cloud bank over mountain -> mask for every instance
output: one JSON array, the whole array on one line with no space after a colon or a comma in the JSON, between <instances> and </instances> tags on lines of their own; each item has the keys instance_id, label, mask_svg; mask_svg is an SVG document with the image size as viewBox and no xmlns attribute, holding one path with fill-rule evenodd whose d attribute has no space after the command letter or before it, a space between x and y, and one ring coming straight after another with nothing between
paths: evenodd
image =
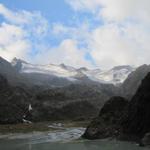
<instances>
[{"instance_id":1,"label":"cloud bank over mountain","mask_svg":"<svg viewBox=\"0 0 150 150\"><path fill-rule=\"evenodd\" d=\"M0 5L0 16L4 19L0 23L0 55L10 61L13 57L17 57L31 61L35 63L53 63L57 64L62 63L73 66L78 67L84 66L92 68L94 67L107 68L111 68L112 66L123 65L131 65L136 66L147 63L148 65L150 61L149 43L150 39L150 11L149 6L150 2L147 0L126 0L128 1L118 0L65 0L66 5L73 10L74 24L65 24L62 22L50 22L48 18L45 17L41 11L33 11L18 9L20 8L11 9L3 4ZM82 18L75 18L74 14L78 14Z\"/></svg>"}]
</instances>

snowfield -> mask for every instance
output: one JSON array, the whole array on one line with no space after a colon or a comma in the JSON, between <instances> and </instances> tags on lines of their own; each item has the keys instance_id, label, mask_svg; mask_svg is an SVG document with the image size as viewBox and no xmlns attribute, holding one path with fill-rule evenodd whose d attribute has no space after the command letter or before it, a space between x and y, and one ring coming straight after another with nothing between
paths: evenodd
<instances>
[{"instance_id":1,"label":"snowfield","mask_svg":"<svg viewBox=\"0 0 150 150\"><path fill-rule=\"evenodd\" d=\"M136 69L130 66L117 66L109 70L94 69L92 70L85 68L80 68L78 69L64 64L56 65L55 64L41 65L31 64L19 59L16 59L16 58L12 61L12 65L16 67L19 71L21 73L26 73L30 74L31 73L36 73L50 75L54 76L68 79L70 81L74 82L74 81L82 79L84 77L86 77L93 81L106 84L112 84L117 85L123 83L130 73L134 71Z\"/></svg>"}]
</instances>

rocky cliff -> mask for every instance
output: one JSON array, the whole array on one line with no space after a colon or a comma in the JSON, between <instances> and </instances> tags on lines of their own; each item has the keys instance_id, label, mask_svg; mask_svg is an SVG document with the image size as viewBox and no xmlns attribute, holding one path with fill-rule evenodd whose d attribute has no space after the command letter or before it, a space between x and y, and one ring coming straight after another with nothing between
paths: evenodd
<instances>
[{"instance_id":1,"label":"rocky cliff","mask_svg":"<svg viewBox=\"0 0 150 150\"><path fill-rule=\"evenodd\" d=\"M148 75L143 79L141 84L136 93L132 98L130 102L128 102L122 98L120 97L114 97L109 100L104 106L101 110L99 116L91 122L83 136L85 138L92 139L96 139L109 137L113 137L125 140L139 140L141 139L150 132L150 80L150 73L148 73Z\"/></svg>"},{"instance_id":2,"label":"rocky cliff","mask_svg":"<svg viewBox=\"0 0 150 150\"><path fill-rule=\"evenodd\" d=\"M129 102L129 107L128 107L126 116L124 121L123 122L123 131L127 134L132 134L141 137L143 137L145 133L150 132L150 73L148 73L148 75L143 79L142 83L136 93L133 97L130 103Z\"/></svg>"},{"instance_id":3,"label":"rocky cliff","mask_svg":"<svg viewBox=\"0 0 150 150\"><path fill-rule=\"evenodd\" d=\"M111 99L107 101L101 110L99 114L90 124L87 128L83 136L84 138L91 139L100 139L117 136L119 135L121 131L120 132L121 126L120 121L122 117L124 114L125 108L127 107L128 103L129 102L125 99L121 97L112 97Z\"/></svg>"}]
</instances>

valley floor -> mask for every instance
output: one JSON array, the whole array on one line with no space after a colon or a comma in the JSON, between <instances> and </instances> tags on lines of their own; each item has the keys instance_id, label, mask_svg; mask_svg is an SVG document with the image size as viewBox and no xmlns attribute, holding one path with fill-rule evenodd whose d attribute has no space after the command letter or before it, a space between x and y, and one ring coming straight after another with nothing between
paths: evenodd
<instances>
[{"instance_id":1,"label":"valley floor","mask_svg":"<svg viewBox=\"0 0 150 150\"><path fill-rule=\"evenodd\" d=\"M140 147L135 143L126 142L122 142L110 139L98 140L91 141L89 140L85 140L80 138L83 133L86 129L82 127L72 127L72 122L70 128L69 125L63 129L59 129L51 131L33 132L23 133L1 134L0 137L0 150L147 150L150 148L146 147Z\"/></svg>"},{"instance_id":2,"label":"valley floor","mask_svg":"<svg viewBox=\"0 0 150 150\"><path fill-rule=\"evenodd\" d=\"M49 121L50 122L43 122L27 124L26 123L24 124L12 124L4 125L0 125L0 136L1 134L16 133L24 133L37 132L35 131L40 132L51 131L63 129L67 128L76 127L81 127L86 128L89 123L89 121L57 121L53 122Z\"/></svg>"},{"instance_id":3,"label":"valley floor","mask_svg":"<svg viewBox=\"0 0 150 150\"><path fill-rule=\"evenodd\" d=\"M90 123L87 121L82 121L74 122L70 121L67 121L63 122L48 122L40 123L28 124L6 125L0 125L0 150L53 150L104 150L147 150L150 148L146 147L140 147L135 143L126 142L122 142L110 139L96 140L86 140L81 138L81 135L85 132L86 126Z\"/></svg>"}]
</instances>

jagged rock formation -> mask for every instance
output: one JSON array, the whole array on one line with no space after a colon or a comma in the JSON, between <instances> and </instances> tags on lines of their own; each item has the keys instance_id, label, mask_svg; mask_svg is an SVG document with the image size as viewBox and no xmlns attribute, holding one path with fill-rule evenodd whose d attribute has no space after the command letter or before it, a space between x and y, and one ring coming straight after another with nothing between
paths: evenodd
<instances>
[{"instance_id":1,"label":"jagged rock formation","mask_svg":"<svg viewBox=\"0 0 150 150\"><path fill-rule=\"evenodd\" d=\"M116 136L119 135L120 131L120 121L124 113L124 111L128 103L128 101L121 97L113 97L108 101L107 101L101 110L98 117L93 120L87 128L83 136L84 138L91 139L99 139Z\"/></svg>"},{"instance_id":2,"label":"jagged rock formation","mask_svg":"<svg viewBox=\"0 0 150 150\"><path fill-rule=\"evenodd\" d=\"M109 137L116 137L125 140L139 140L143 138L145 134L149 136L150 128L150 99L150 73L147 73L149 74L145 77L136 93L133 97L130 102L127 102L121 98L119 98L119 102L117 97L115 97L106 103L100 112L100 115L95 119L94 119L88 127L83 137L90 139L104 138ZM149 141L147 140L148 136L145 136L146 142Z\"/></svg>"},{"instance_id":3,"label":"jagged rock formation","mask_svg":"<svg viewBox=\"0 0 150 150\"><path fill-rule=\"evenodd\" d=\"M142 82L141 86L139 88L129 104L129 108L128 106L126 117L124 121L123 120L123 125L124 133L128 134L132 134L137 136L141 138L146 134L144 133L150 132L150 97L150 73L148 73L148 74Z\"/></svg>"}]
</instances>

